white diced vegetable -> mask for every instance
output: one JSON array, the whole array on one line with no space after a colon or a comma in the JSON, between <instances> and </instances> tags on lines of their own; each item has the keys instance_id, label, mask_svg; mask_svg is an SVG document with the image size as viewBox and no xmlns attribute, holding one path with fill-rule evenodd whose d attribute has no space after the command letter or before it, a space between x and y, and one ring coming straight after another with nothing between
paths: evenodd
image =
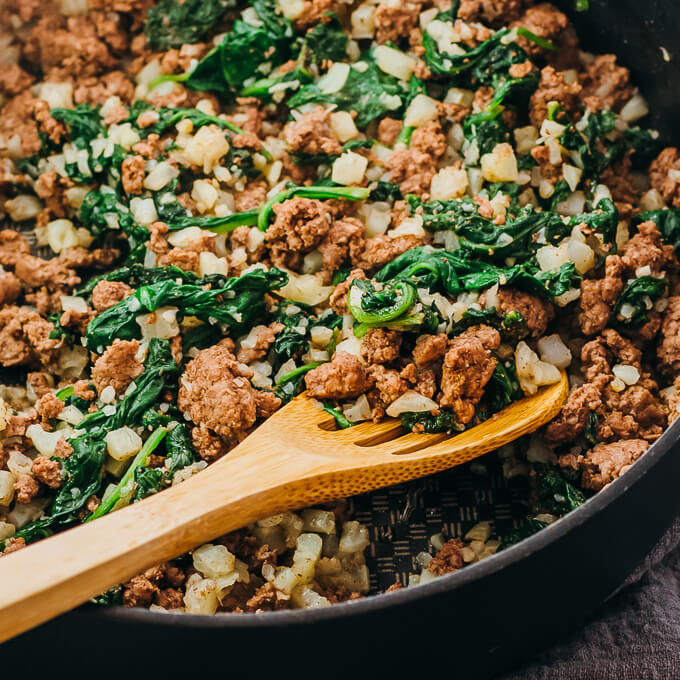
<instances>
[{"instance_id":1,"label":"white diced vegetable","mask_svg":"<svg viewBox=\"0 0 680 680\"><path fill-rule=\"evenodd\" d=\"M374 53L378 67L384 72L401 80L408 81L415 68L416 64L415 58L410 56L399 50L383 45L379 45L374 49Z\"/></svg>"},{"instance_id":2,"label":"white diced vegetable","mask_svg":"<svg viewBox=\"0 0 680 680\"><path fill-rule=\"evenodd\" d=\"M217 578L225 576L234 570L235 562L235 556L223 545L204 544L195 550L192 555L193 565L202 575L208 578Z\"/></svg>"},{"instance_id":3,"label":"white diced vegetable","mask_svg":"<svg viewBox=\"0 0 680 680\"><path fill-rule=\"evenodd\" d=\"M105 439L109 455L116 460L121 461L125 460L135 455L142 447L143 443L140 437L135 431L128 427L123 427L111 431L106 434Z\"/></svg>"},{"instance_id":4,"label":"white diced vegetable","mask_svg":"<svg viewBox=\"0 0 680 680\"><path fill-rule=\"evenodd\" d=\"M344 153L334 161L332 169L332 180L338 184L347 185L351 185L360 184L363 179L365 173L368 165L368 161L365 157L350 150Z\"/></svg>"}]
</instances>

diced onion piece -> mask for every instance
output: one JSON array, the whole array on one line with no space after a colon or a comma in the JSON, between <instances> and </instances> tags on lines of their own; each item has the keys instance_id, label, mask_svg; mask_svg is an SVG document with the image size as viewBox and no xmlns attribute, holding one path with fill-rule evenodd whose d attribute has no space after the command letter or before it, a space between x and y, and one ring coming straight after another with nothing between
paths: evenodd
<instances>
[{"instance_id":1,"label":"diced onion piece","mask_svg":"<svg viewBox=\"0 0 680 680\"><path fill-rule=\"evenodd\" d=\"M507 143L496 144L496 146L491 153L482 156L481 161L482 174L485 180L492 182L516 182L518 177L517 160L513 149L511 145Z\"/></svg>"},{"instance_id":2,"label":"diced onion piece","mask_svg":"<svg viewBox=\"0 0 680 680\"><path fill-rule=\"evenodd\" d=\"M350 72L350 65L343 62L336 62L331 67L327 73L319 80L318 85L320 91L324 94L332 94L341 90L345 83Z\"/></svg>"},{"instance_id":3,"label":"diced onion piece","mask_svg":"<svg viewBox=\"0 0 680 680\"><path fill-rule=\"evenodd\" d=\"M89 355L86 349L80 346L68 347L66 344L61 350L58 359L58 375L68 381L74 380L80 377L89 360Z\"/></svg>"},{"instance_id":4,"label":"diced onion piece","mask_svg":"<svg viewBox=\"0 0 680 680\"><path fill-rule=\"evenodd\" d=\"M466 533L464 537L466 541L478 541L485 542L490 538L491 531L489 522L483 521L476 524Z\"/></svg>"},{"instance_id":5,"label":"diced onion piece","mask_svg":"<svg viewBox=\"0 0 680 680\"><path fill-rule=\"evenodd\" d=\"M7 539L14 535L16 528L13 524L4 521L0 521L0 541Z\"/></svg>"},{"instance_id":6,"label":"diced onion piece","mask_svg":"<svg viewBox=\"0 0 680 680\"><path fill-rule=\"evenodd\" d=\"M445 103L453 103L465 107L471 107L474 99L474 90L463 89L454 87L448 90L444 100Z\"/></svg>"},{"instance_id":7,"label":"diced onion piece","mask_svg":"<svg viewBox=\"0 0 680 680\"><path fill-rule=\"evenodd\" d=\"M361 395L352 406L343 409L343 413L350 422L356 423L365 421L371 418L372 411L366 395Z\"/></svg>"},{"instance_id":8,"label":"diced onion piece","mask_svg":"<svg viewBox=\"0 0 680 680\"><path fill-rule=\"evenodd\" d=\"M386 411L387 415L391 417L396 417L405 412L428 412L439 408L437 403L421 394L413 390L409 390L403 394L390 404Z\"/></svg>"},{"instance_id":9,"label":"diced onion piece","mask_svg":"<svg viewBox=\"0 0 680 680\"><path fill-rule=\"evenodd\" d=\"M473 195L479 193L482 187L484 178L483 179L482 171L478 168L468 168L467 173L469 182L470 190Z\"/></svg>"},{"instance_id":10,"label":"diced onion piece","mask_svg":"<svg viewBox=\"0 0 680 680\"><path fill-rule=\"evenodd\" d=\"M57 108L73 108L73 86L71 82L43 82L36 86L36 97L47 102L50 109Z\"/></svg>"},{"instance_id":11,"label":"diced onion piece","mask_svg":"<svg viewBox=\"0 0 680 680\"><path fill-rule=\"evenodd\" d=\"M450 200L464 197L469 185L467 173L461 168L456 168L449 166L438 171L434 176L431 182L430 188L431 200Z\"/></svg>"},{"instance_id":12,"label":"diced onion piece","mask_svg":"<svg viewBox=\"0 0 680 680\"><path fill-rule=\"evenodd\" d=\"M621 392L625 390L626 384L621 378L615 377L610 384L611 389L615 392Z\"/></svg>"},{"instance_id":13,"label":"diced onion piece","mask_svg":"<svg viewBox=\"0 0 680 680\"><path fill-rule=\"evenodd\" d=\"M302 274L315 274L321 270L323 266L323 255L317 248L305 255L303 259L302 270Z\"/></svg>"},{"instance_id":14,"label":"diced onion piece","mask_svg":"<svg viewBox=\"0 0 680 680\"><path fill-rule=\"evenodd\" d=\"M253 349L257 343L259 337L262 333L267 331L267 326L261 324L255 326L249 331L248 335L240 340L240 344L241 348L246 349Z\"/></svg>"},{"instance_id":15,"label":"diced onion piece","mask_svg":"<svg viewBox=\"0 0 680 680\"><path fill-rule=\"evenodd\" d=\"M541 125L540 132L541 137L548 139L554 139L558 140L566 129L565 126L555 121L546 118Z\"/></svg>"},{"instance_id":16,"label":"diced onion piece","mask_svg":"<svg viewBox=\"0 0 680 680\"><path fill-rule=\"evenodd\" d=\"M539 266L542 271L553 271L560 268L564 264L570 261L566 243L557 247L548 244L537 250L536 257Z\"/></svg>"},{"instance_id":17,"label":"diced onion piece","mask_svg":"<svg viewBox=\"0 0 680 680\"><path fill-rule=\"evenodd\" d=\"M660 193L655 189L650 189L640 198L640 208L644 211L652 211L664 209L666 205Z\"/></svg>"},{"instance_id":18,"label":"diced onion piece","mask_svg":"<svg viewBox=\"0 0 680 680\"><path fill-rule=\"evenodd\" d=\"M352 37L357 40L362 39L372 39L375 31L375 26L374 15L375 5L366 1L354 10L351 15Z\"/></svg>"},{"instance_id":19,"label":"diced onion piece","mask_svg":"<svg viewBox=\"0 0 680 680\"><path fill-rule=\"evenodd\" d=\"M226 276L228 272L228 264L226 258L222 257L218 257L213 253L209 251L204 251L199 254L199 268L200 276L204 277L210 274L220 274Z\"/></svg>"},{"instance_id":20,"label":"diced onion piece","mask_svg":"<svg viewBox=\"0 0 680 680\"><path fill-rule=\"evenodd\" d=\"M235 556L223 545L204 544L195 550L192 555L193 565L204 577L211 578L219 578L233 572L235 564Z\"/></svg>"},{"instance_id":21,"label":"diced onion piece","mask_svg":"<svg viewBox=\"0 0 680 680\"><path fill-rule=\"evenodd\" d=\"M389 204L385 202L367 202L359 207L359 214L366 228L366 237L369 238L373 236L384 234L387 230L391 221L391 212Z\"/></svg>"},{"instance_id":22,"label":"diced onion piece","mask_svg":"<svg viewBox=\"0 0 680 680\"><path fill-rule=\"evenodd\" d=\"M63 421L71 425L76 426L80 424L85 417L83 413L75 405L71 404L64 407L61 412L57 417L58 419Z\"/></svg>"},{"instance_id":23,"label":"diced onion piece","mask_svg":"<svg viewBox=\"0 0 680 680\"><path fill-rule=\"evenodd\" d=\"M639 371L635 366L622 364L613 366L612 371L616 378L621 379L627 386L634 385L639 381L640 377Z\"/></svg>"},{"instance_id":24,"label":"diced onion piece","mask_svg":"<svg viewBox=\"0 0 680 680\"><path fill-rule=\"evenodd\" d=\"M329 119L329 127L333 133L340 142L344 143L352 139L358 135L358 130L351 115L347 112L343 111L338 111L330 114Z\"/></svg>"},{"instance_id":25,"label":"diced onion piece","mask_svg":"<svg viewBox=\"0 0 680 680\"><path fill-rule=\"evenodd\" d=\"M15 491L14 484L16 480L16 476L11 472L4 470L0 470L0 506L9 506L13 500Z\"/></svg>"},{"instance_id":26,"label":"diced onion piece","mask_svg":"<svg viewBox=\"0 0 680 680\"><path fill-rule=\"evenodd\" d=\"M339 184L346 185L353 185L361 183L363 179L368 165L368 161L365 157L350 150L344 153L334 161L332 169L332 180Z\"/></svg>"},{"instance_id":27,"label":"diced onion piece","mask_svg":"<svg viewBox=\"0 0 680 680\"><path fill-rule=\"evenodd\" d=\"M303 529L304 531L328 534L335 534L335 516L333 512L317 509L306 509L302 511Z\"/></svg>"},{"instance_id":28,"label":"diced onion piece","mask_svg":"<svg viewBox=\"0 0 680 680\"><path fill-rule=\"evenodd\" d=\"M538 340L538 349L542 360L555 366L560 369L563 369L570 365L572 358L570 350L564 343L558 334L545 336Z\"/></svg>"},{"instance_id":29,"label":"diced onion piece","mask_svg":"<svg viewBox=\"0 0 680 680\"><path fill-rule=\"evenodd\" d=\"M108 130L108 136L110 141L114 144L118 144L126 149L128 149L142 140L141 139L137 131L132 127L131 123L123 123L111 125Z\"/></svg>"},{"instance_id":30,"label":"diced onion piece","mask_svg":"<svg viewBox=\"0 0 680 680\"><path fill-rule=\"evenodd\" d=\"M361 354L361 339L357 338L352 334L337 345L336 352L343 351L357 357L363 362Z\"/></svg>"},{"instance_id":31,"label":"diced onion piece","mask_svg":"<svg viewBox=\"0 0 680 680\"><path fill-rule=\"evenodd\" d=\"M152 198L146 198L134 197L130 203L130 209L134 218L140 225L148 226L158 220L158 216L155 204Z\"/></svg>"},{"instance_id":32,"label":"diced onion piece","mask_svg":"<svg viewBox=\"0 0 680 680\"><path fill-rule=\"evenodd\" d=\"M213 126L202 126L197 132L186 144L183 154L190 164L201 166L206 174L210 173L218 162L229 150L229 145L223 131Z\"/></svg>"},{"instance_id":33,"label":"diced onion piece","mask_svg":"<svg viewBox=\"0 0 680 680\"><path fill-rule=\"evenodd\" d=\"M42 211L42 205L37 197L25 194L21 194L4 202L4 207L12 220L18 222L29 220L35 218Z\"/></svg>"},{"instance_id":34,"label":"diced onion piece","mask_svg":"<svg viewBox=\"0 0 680 680\"><path fill-rule=\"evenodd\" d=\"M340 553L353 553L363 551L368 545L370 541L367 528L357 521L346 521L343 526L339 547Z\"/></svg>"},{"instance_id":35,"label":"diced onion piece","mask_svg":"<svg viewBox=\"0 0 680 680\"><path fill-rule=\"evenodd\" d=\"M583 274L590 270L595 264L595 255L592 249L586 244L572 238L568 243L567 250L569 258L575 265L576 270L579 274Z\"/></svg>"},{"instance_id":36,"label":"diced onion piece","mask_svg":"<svg viewBox=\"0 0 680 680\"><path fill-rule=\"evenodd\" d=\"M554 302L560 307L564 307L573 302L579 298L581 293L580 288L573 288L560 295L555 297Z\"/></svg>"},{"instance_id":37,"label":"diced onion piece","mask_svg":"<svg viewBox=\"0 0 680 680\"><path fill-rule=\"evenodd\" d=\"M384 72L401 80L408 81L416 66L416 59L396 49L383 45L379 45L374 50L374 54L378 67Z\"/></svg>"},{"instance_id":38,"label":"diced onion piece","mask_svg":"<svg viewBox=\"0 0 680 680\"><path fill-rule=\"evenodd\" d=\"M174 179L179 176L179 169L169 163L164 161L159 163L149 172L144 181L144 188L153 191L158 191L167 185Z\"/></svg>"},{"instance_id":39,"label":"diced onion piece","mask_svg":"<svg viewBox=\"0 0 680 680\"><path fill-rule=\"evenodd\" d=\"M404 126L409 127L419 127L438 117L438 102L427 95L422 94L418 94L409 105L405 113L404 120Z\"/></svg>"},{"instance_id":40,"label":"diced onion piece","mask_svg":"<svg viewBox=\"0 0 680 680\"><path fill-rule=\"evenodd\" d=\"M388 237L395 238L401 236L412 235L420 237L424 237L426 233L423 226L423 220L421 215L417 214L401 220L398 226L387 233Z\"/></svg>"},{"instance_id":41,"label":"diced onion piece","mask_svg":"<svg viewBox=\"0 0 680 680\"><path fill-rule=\"evenodd\" d=\"M46 227L46 235L49 246L54 252L59 253L65 249L80 246L80 238L72 222L67 219L58 219L48 223Z\"/></svg>"},{"instance_id":42,"label":"diced onion piece","mask_svg":"<svg viewBox=\"0 0 680 680\"><path fill-rule=\"evenodd\" d=\"M584 212L586 198L584 191L574 191L566 200L557 204L555 209L559 214L569 216L575 216Z\"/></svg>"},{"instance_id":43,"label":"diced onion piece","mask_svg":"<svg viewBox=\"0 0 680 680\"><path fill-rule=\"evenodd\" d=\"M202 579L196 574L197 578L190 578L187 583L186 591L184 596L185 612L191 614L213 615L218 608L217 585L214 579Z\"/></svg>"},{"instance_id":44,"label":"diced onion piece","mask_svg":"<svg viewBox=\"0 0 680 680\"><path fill-rule=\"evenodd\" d=\"M51 502L51 498L47 497L45 498L36 498L27 504L15 503L13 510L7 514L6 520L17 528L18 530L41 517L47 505Z\"/></svg>"},{"instance_id":45,"label":"diced onion piece","mask_svg":"<svg viewBox=\"0 0 680 680\"><path fill-rule=\"evenodd\" d=\"M88 310L88 306L86 301L84 298L75 296L61 296L60 302L63 310L66 311L71 311L82 314L87 314Z\"/></svg>"},{"instance_id":46,"label":"diced onion piece","mask_svg":"<svg viewBox=\"0 0 680 680\"><path fill-rule=\"evenodd\" d=\"M628 123L633 122L645 117L650 112L646 100L639 94L635 94L623 107L619 115L622 120Z\"/></svg>"},{"instance_id":47,"label":"diced onion piece","mask_svg":"<svg viewBox=\"0 0 680 680\"><path fill-rule=\"evenodd\" d=\"M143 443L140 436L130 428L125 426L108 432L105 437L108 452L111 457L118 461L123 461L135 455L142 447Z\"/></svg>"},{"instance_id":48,"label":"diced onion piece","mask_svg":"<svg viewBox=\"0 0 680 680\"><path fill-rule=\"evenodd\" d=\"M595 189L592 200L592 205L596 207L602 199L606 198L611 200L612 196L611 192L607 186L603 184L598 184Z\"/></svg>"},{"instance_id":49,"label":"diced onion piece","mask_svg":"<svg viewBox=\"0 0 680 680\"><path fill-rule=\"evenodd\" d=\"M517 346L515 352L515 359L518 378L523 391L528 394L535 394L539 386L553 384L560 381L560 370L551 364L541 361L538 357L524 341L520 341Z\"/></svg>"},{"instance_id":50,"label":"diced onion piece","mask_svg":"<svg viewBox=\"0 0 680 680\"><path fill-rule=\"evenodd\" d=\"M563 171L563 177L569 186L571 191L575 191L579 184L582 176L583 171L575 166L567 164L564 164L562 169Z\"/></svg>"},{"instance_id":51,"label":"diced onion piece","mask_svg":"<svg viewBox=\"0 0 680 680\"><path fill-rule=\"evenodd\" d=\"M515 140L516 151L521 156L528 154L536 144L538 139L538 131L533 125L516 128L513 132Z\"/></svg>"},{"instance_id":52,"label":"diced onion piece","mask_svg":"<svg viewBox=\"0 0 680 680\"><path fill-rule=\"evenodd\" d=\"M317 275L307 274L300 275L293 272L287 272L289 277L288 283L284 286L272 292L286 299L312 306L316 306L327 300L334 289L334 286L323 286L320 279Z\"/></svg>"},{"instance_id":53,"label":"diced onion piece","mask_svg":"<svg viewBox=\"0 0 680 680\"><path fill-rule=\"evenodd\" d=\"M205 231L196 226L192 226L172 232L169 236L167 240L173 247L186 248L192 243L201 240L205 235L213 236L215 235L210 232Z\"/></svg>"},{"instance_id":54,"label":"diced onion piece","mask_svg":"<svg viewBox=\"0 0 680 680\"><path fill-rule=\"evenodd\" d=\"M312 533L301 533L297 539L295 552L293 556L293 570L301 583L310 582L314 574L314 568L321 555L322 545L322 540L319 535Z\"/></svg>"},{"instance_id":55,"label":"diced onion piece","mask_svg":"<svg viewBox=\"0 0 680 680\"><path fill-rule=\"evenodd\" d=\"M303 609L310 609L331 606L331 603L325 596L321 595L306 585L300 585L293 589L291 596L291 603L294 608Z\"/></svg>"},{"instance_id":56,"label":"diced onion piece","mask_svg":"<svg viewBox=\"0 0 680 680\"><path fill-rule=\"evenodd\" d=\"M276 4L286 18L291 21L298 19L302 14L305 8L305 4L303 0L277 0Z\"/></svg>"},{"instance_id":57,"label":"diced onion piece","mask_svg":"<svg viewBox=\"0 0 680 680\"><path fill-rule=\"evenodd\" d=\"M143 314L136 317L136 322L140 326L142 333L142 340L147 341L154 338L168 339L177 336L180 332L179 325L176 319L176 315L179 310L175 307L160 307L156 310L148 314Z\"/></svg>"},{"instance_id":58,"label":"diced onion piece","mask_svg":"<svg viewBox=\"0 0 680 680\"><path fill-rule=\"evenodd\" d=\"M160 63L159 59L154 59L143 67L136 77L138 84L147 85L162 74Z\"/></svg>"},{"instance_id":59,"label":"diced onion piece","mask_svg":"<svg viewBox=\"0 0 680 680\"><path fill-rule=\"evenodd\" d=\"M101 392L100 396L100 400L106 404L110 404L115 401L116 395L115 388L111 385L107 385Z\"/></svg>"},{"instance_id":60,"label":"diced onion piece","mask_svg":"<svg viewBox=\"0 0 680 680\"><path fill-rule=\"evenodd\" d=\"M325 348L332 339L334 334L333 330L324 326L313 326L310 331L310 338L315 345Z\"/></svg>"},{"instance_id":61,"label":"diced onion piece","mask_svg":"<svg viewBox=\"0 0 680 680\"><path fill-rule=\"evenodd\" d=\"M53 456L57 442L62 438L62 434L58 431L54 432L46 432L39 424L33 424L28 427L26 431L26 435L32 442L41 455L48 456Z\"/></svg>"}]
</instances>

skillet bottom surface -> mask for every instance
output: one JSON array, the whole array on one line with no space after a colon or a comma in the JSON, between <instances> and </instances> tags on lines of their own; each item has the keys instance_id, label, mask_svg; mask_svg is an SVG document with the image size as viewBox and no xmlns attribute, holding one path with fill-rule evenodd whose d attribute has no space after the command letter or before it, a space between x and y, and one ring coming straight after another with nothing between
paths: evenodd
<instances>
[{"instance_id":1,"label":"skillet bottom surface","mask_svg":"<svg viewBox=\"0 0 680 680\"><path fill-rule=\"evenodd\" d=\"M435 476L356 497L349 501L352 517L367 525L372 541L365 556L371 573L371 592L382 592L397 580L406 586L410 574L421 571L414 562L418 553L432 551L430 537L441 532L445 538L462 537L478 521L489 521L493 537L507 535L528 513L529 484L526 477L505 478L498 455L493 453L475 462Z\"/></svg>"}]
</instances>

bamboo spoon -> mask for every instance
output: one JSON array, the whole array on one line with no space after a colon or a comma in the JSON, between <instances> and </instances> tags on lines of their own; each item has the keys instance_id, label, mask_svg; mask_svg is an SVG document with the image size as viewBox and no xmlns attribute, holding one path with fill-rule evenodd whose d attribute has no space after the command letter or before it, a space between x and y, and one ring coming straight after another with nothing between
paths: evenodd
<instances>
[{"instance_id":1,"label":"bamboo spoon","mask_svg":"<svg viewBox=\"0 0 680 680\"><path fill-rule=\"evenodd\" d=\"M467 462L539 428L558 413L568 393L568 382L564 373L560 382L514 404L484 423L454 436L444 435L403 434L398 420L358 425L344 430L334 430L334 420L302 394L272 416L226 456L187 481L95 521L77 527L0 558L0 643L79 605L112 586L125 581L149 567L270 514L348 496L425 476Z\"/></svg>"}]
</instances>

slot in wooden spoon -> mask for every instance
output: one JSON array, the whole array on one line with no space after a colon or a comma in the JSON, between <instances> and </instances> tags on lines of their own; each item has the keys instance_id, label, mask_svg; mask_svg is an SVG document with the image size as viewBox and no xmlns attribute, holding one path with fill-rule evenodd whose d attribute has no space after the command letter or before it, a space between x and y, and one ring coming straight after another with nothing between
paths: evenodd
<instances>
[{"instance_id":1,"label":"slot in wooden spoon","mask_svg":"<svg viewBox=\"0 0 680 680\"><path fill-rule=\"evenodd\" d=\"M568 393L568 380L563 373L560 382L514 404L476 427L452 436L399 434L399 421L360 425L344 430L329 429L329 415L302 394L263 423L229 454L190 479L135 504L56 535L27 548L0 558L0 641L4 641L81 604L151 566L268 515L352 495L428 475L465 463L541 427L559 413Z\"/></svg>"}]
</instances>

